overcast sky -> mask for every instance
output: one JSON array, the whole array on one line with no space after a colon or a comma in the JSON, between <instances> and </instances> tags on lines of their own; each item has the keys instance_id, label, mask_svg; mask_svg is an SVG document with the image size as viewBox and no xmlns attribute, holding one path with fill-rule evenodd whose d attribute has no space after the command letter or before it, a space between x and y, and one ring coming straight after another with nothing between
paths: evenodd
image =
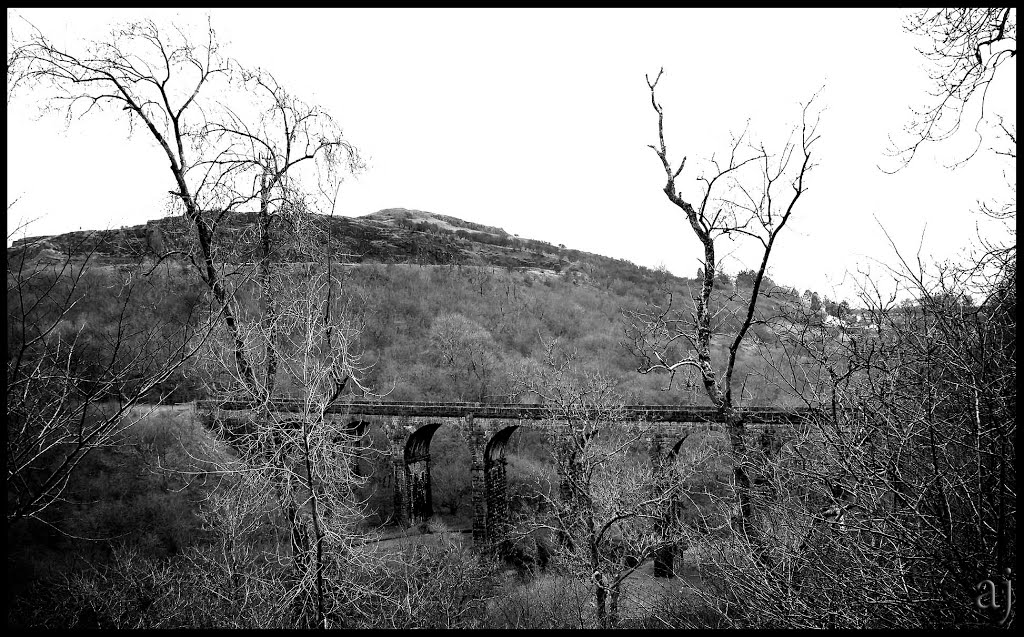
<instances>
[{"instance_id":1,"label":"overcast sky","mask_svg":"<svg viewBox=\"0 0 1024 637\"><path fill-rule=\"evenodd\" d=\"M1006 194L1003 166L988 152L955 170L947 169L970 139L925 149L908 168L892 176L882 172L889 135L898 134L929 88L922 61L896 10L520 10L302 9L298 10L211 10L211 18L228 54L244 64L266 68L295 94L326 108L368 159L368 170L344 184L339 212L354 217L390 207L416 208L501 227L516 234L694 276L701 251L681 212L663 196L664 172L648 144L656 141L656 121L643 75L666 68L660 87L670 156L690 158L679 182L695 188L701 159L726 150L729 136L746 126L771 149L799 119L800 105L824 85L815 171L771 262L770 272L777 281L842 297L845 273L894 257L878 223L882 223L901 249L915 253L924 229L924 256L955 258L976 233L976 201ZM75 120L67 130L58 116L36 120L32 93L24 93L8 105L8 203L20 196L7 221L38 217L30 235L138 224L162 215L172 179L161 150L140 133L128 140L126 122L115 115ZM206 15L198 10L17 9L60 46L104 35L113 23L143 16L201 26ZM988 99L993 111L1015 115L1015 62L1009 62ZM724 244L727 272L755 265L754 252Z\"/></svg>"}]
</instances>

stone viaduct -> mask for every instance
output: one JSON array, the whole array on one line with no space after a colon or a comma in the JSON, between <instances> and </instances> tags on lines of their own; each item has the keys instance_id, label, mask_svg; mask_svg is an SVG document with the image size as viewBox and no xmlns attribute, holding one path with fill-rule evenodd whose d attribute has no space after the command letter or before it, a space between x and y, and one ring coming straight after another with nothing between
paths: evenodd
<instances>
[{"instance_id":1,"label":"stone viaduct","mask_svg":"<svg viewBox=\"0 0 1024 637\"><path fill-rule=\"evenodd\" d=\"M487 547L500 540L502 525L508 521L508 499L506 487L506 446L513 432L520 427L543 428L565 426L552 416L552 408L541 405L432 402L386 402L354 401L333 404L325 411L325 418L362 438L369 425L379 425L387 436L393 476L395 519L403 527L433 515L430 445L434 433L442 426L455 426L468 435L470 449L473 514L472 534L474 546ZM723 428L717 408L652 405L627 405L617 411L617 423L636 431L649 447L652 459L672 457L693 429ZM742 411L746 424L770 431L776 426L792 425L805 421L810 409L749 408ZM239 417L251 407L245 402L208 400L197 403L197 409L208 417ZM278 399L271 404L275 413L301 412L304 406L298 401ZM671 575L671 555L655 565L656 574Z\"/></svg>"}]
</instances>

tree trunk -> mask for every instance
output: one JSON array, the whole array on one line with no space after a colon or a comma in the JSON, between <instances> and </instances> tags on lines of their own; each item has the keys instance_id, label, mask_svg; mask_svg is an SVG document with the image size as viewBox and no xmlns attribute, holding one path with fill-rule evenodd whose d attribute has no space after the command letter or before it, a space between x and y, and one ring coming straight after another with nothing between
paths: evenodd
<instances>
[{"instance_id":1,"label":"tree trunk","mask_svg":"<svg viewBox=\"0 0 1024 637\"><path fill-rule=\"evenodd\" d=\"M305 530L298 519L298 512L293 502L291 502L287 505L286 514L289 526L291 541L291 550L294 561L297 568L300 573L306 572L308 554L308 538Z\"/></svg>"},{"instance_id":2,"label":"tree trunk","mask_svg":"<svg viewBox=\"0 0 1024 637\"><path fill-rule=\"evenodd\" d=\"M736 529L746 538L752 529L751 523L753 518L754 508L751 496L751 483L747 469L747 454L745 438L745 423L735 408L725 407L725 416L734 466L733 471L737 492L739 507L739 518L736 522Z\"/></svg>"},{"instance_id":3,"label":"tree trunk","mask_svg":"<svg viewBox=\"0 0 1024 637\"><path fill-rule=\"evenodd\" d=\"M598 580L596 587L596 605L598 625L602 628L609 628L606 605L607 595L607 590L601 581L601 575L596 573L597 577L594 579Z\"/></svg>"},{"instance_id":4,"label":"tree trunk","mask_svg":"<svg viewBox=\"0 0 1024 637\"><path fill-rule=\"evenodd\" d=\"M609 619L609 627L615 628L618 624L619 614L619 603L621 592L621 582L617 582L612 586L611 593L611 601Z\"/></svg>"}]
</instances>

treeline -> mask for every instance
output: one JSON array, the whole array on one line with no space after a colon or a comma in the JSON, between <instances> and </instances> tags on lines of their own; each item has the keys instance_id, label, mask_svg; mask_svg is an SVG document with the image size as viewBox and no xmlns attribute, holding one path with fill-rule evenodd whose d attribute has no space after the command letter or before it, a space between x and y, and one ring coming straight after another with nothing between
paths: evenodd
<instances>
[{"instance_id":1,"label":"treeline","mask_svg":"<svg viewBox=\"0 0 1024 637\"><path fill-rule=\"evenodd\" d=\"M766 297L772 297L790 303L801 303L814 312L820 312L838 319L848 319L853 318L855 322L860 319L859 313L854 317L855 310L847 300L836 301L815 291L808 289L801 293L794 287L776 283L769 275L765 274L762 278L760 292ZM715 275L715 285L725 289L733 288L745 290L748 294L753 287L756 279L756 271L749 269L743 269L732 276L721 270L717 271ZM698 280L703 277L702 270L698 269L697 274Z\"/></svg>"},{"instance_id":2,"label":"treeline","mask_svg":"<svg viewBox=\"0 0 1024 637\"><path fill-rule=\"evenodd\" d=\"M680 300L689 296L690 282L609 258L610 268L574 261L557 274L469 265L421 266L406 264L366 264L334 266L342 278L335 295L336 310L359 332L356 344L369 366L366 384L399 400L438 400L496 402L516 401L511 382L514 373L541 360L545 345L553 340L577 352L582 365L615 378L629 402L663 404L706 403L701 391L664 391L668 383L666 376L636 374L637 360L625 349L621 309L663 303L670 291ZM81 298L67 313L65 330L81 330L75 356L84 365L104 358L102 334L112 326L118 282L141 274L128 266L107 266L89 269ZM131 305L135 320L196 321L187 315L206 295L180 261L166 260L149 275L145 294L138 293ZM212 388L227 388L228 378L194 362L176 372L152 393L172 403L210 397ZM752 377L747 387L748 401L764 404L785 403L786 397L764 373L756 351L742 351L738 369ZM735 327L742 299L733 292L722 292L718 300L723 332ZM790 314L794 308L779 298L766 297L759 306L766 315ZM242 288L237 299L244 317L259 310L258 300ZM753 331L770 348L775 340L769 327L755 324ZM287 276L301 281L307 266L293 266ZM46 286L54 281L41 278L34 283ZM715 344L724 351L726 342Z\"/></svg>"}]
</instances>

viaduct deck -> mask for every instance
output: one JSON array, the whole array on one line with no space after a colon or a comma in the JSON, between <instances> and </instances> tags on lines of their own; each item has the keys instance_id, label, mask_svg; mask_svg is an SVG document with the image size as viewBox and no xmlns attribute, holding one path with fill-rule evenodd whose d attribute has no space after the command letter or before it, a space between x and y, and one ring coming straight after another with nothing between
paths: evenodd
<instances>
[{"instance_id":1,"label":"viaduct deck","mask_svg":"<svg viewBox=\"0 0 1024 637\"><path fill-rule=\"evenodd\" d=\"M332 415L399 416L427 418L462 418L467 417L512 420L550 420L559 418L550 406L538 404L388 401L347 401L331 404L324 412ZM579 416L629 422L718 423L722 418L718 408L705 406L645 405L640 404L600 410L580 410ZM749 407L741 409L745 422L752 424L795 424L806 421L816 410L808 408ZM247 410L253 408L251 403L239 400L205 400L196 404L200 409ZM300 400L280 398L272 400L271 411L300 413L306 410L306 405Z\"/></svg>"}]
</instances>

